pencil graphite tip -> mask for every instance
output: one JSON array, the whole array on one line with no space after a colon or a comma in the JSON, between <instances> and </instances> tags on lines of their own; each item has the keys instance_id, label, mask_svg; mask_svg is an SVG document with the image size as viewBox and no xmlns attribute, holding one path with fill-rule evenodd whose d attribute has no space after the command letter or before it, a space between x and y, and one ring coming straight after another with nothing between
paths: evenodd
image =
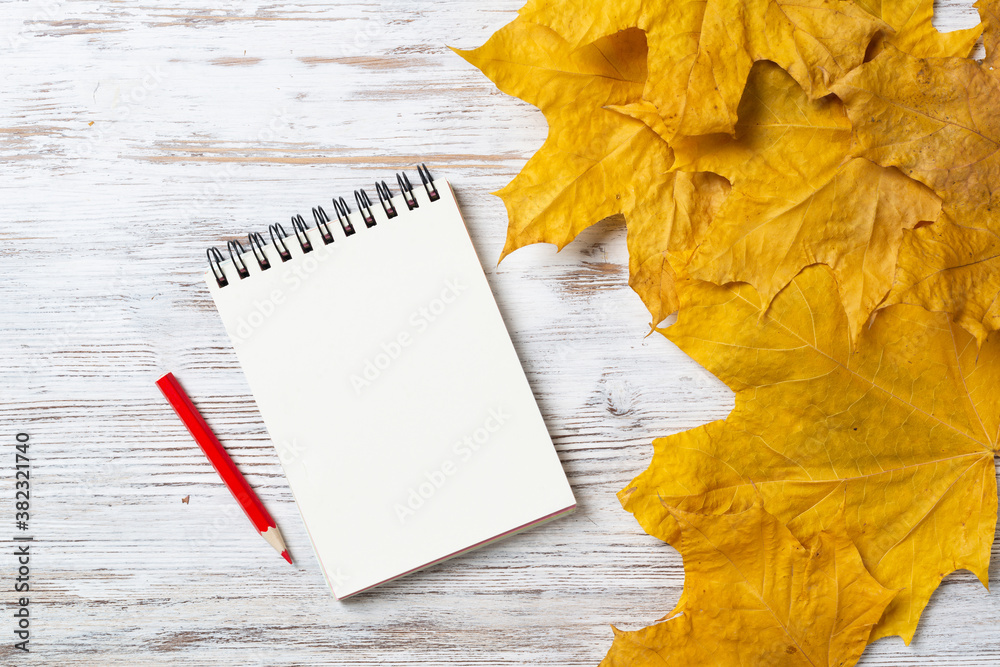
<instances>
[{"instance_id":1,"label":"pencil graphite tip","mask_svg":"<svg viewBox=\"0 0 1000 667\"><path fill-rule=\"evenodd\" d=\"M281 555L289 564L293 564L292 560L289 555L287 550L281 551Z\"/></svg>"}]
</instances>

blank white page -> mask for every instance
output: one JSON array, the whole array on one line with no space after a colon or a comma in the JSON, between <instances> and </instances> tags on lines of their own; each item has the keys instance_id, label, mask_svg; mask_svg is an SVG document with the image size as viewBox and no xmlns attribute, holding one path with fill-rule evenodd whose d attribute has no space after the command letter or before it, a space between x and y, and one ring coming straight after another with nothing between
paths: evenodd
<instances>
[{"instance_id":1,"label":"blank white page","mask_svg":"<svg viewBox=\"0 0 1000 667\"><path fill-rule=\"evenodd\" d=\"M242 280L229 258L220 264L229 284L220 288L210 271L205 277L280 458L315 551L334 594L340 599L574 509L575 501L466 230L450 184L438 180L439 200L432 202L422 187L414 188L419 207L410 211L399 194L392 200L400 214L389 220L376 199L371 209L378 224L368 229L357 211L350 215L356 233L347 237L335 219L329 226L336 240L326 246L316 226L306 231L313 250L305 254L293 233L284 240L292 258L284 262L270 241L263 249L272 267L262 271L251 251L241 255L250 274Z\"/></svg>"}]
</instances>

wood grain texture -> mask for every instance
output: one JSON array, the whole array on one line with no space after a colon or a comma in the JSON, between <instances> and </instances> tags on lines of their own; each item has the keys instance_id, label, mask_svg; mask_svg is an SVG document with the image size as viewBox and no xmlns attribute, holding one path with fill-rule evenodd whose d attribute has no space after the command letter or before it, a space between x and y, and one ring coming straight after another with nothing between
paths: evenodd
<instances>
[{"instance_id":1,"label":"wood grain texture","mask_svg":"<svg viewBox=\"0 0 1000 667\"><path fill-rule=\"evenodd\" d=\"M29 0L0 4L4 81L0 88L0 314L0 508L0 592L0 660L3 664L392 665L597 665L611 642L610 622L630 630L657 620L674 605L683 581L682 561L674 550L645 534L614 498L616 491L648 464L652 439L726 416L734 401L729 390L659 335L646 338L648 314L628 287L624 231L607 222L589 230L560 254L545 245L518 251L496 269L507 220L501 202L488 194L508 182L545 138L542 114L502 94L445 46L475 47L516 14L518 0L293 2L157 3ZM239 237L422 160L454 183L479 253L580 504L573 516L339 604L329 595L251 396L202 280L205 247ZM949 576L933 599L912 646L885 639L868 649L863 665L1000 665L1000 600L964 572ZM256 535L152 382L166 369L176 372L274 515L297 561L291 569ZM20 430L32 437L32 653L12 651L13 437ZM976 23L971 2L941 4L939 26L953 29Z\"/></svg>"}]
</instances>

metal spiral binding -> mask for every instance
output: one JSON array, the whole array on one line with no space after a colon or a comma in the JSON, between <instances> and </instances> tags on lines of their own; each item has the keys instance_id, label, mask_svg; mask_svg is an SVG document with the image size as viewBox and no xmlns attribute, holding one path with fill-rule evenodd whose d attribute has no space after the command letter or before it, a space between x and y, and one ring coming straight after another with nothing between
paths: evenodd
<instances>
[{"instance_id":1,"label":"metal spiral binding","mask_svg":"<svg viewBox=\"0 0 1000 667\"><path fill-rule=\"evenodd\" d=\"M291 254L284 241L288 234L280 224L276 223L269 226L269 230L272 241L272 243L278 251L283 263L291 259Z\"/></svg>"},{"instance_id":2,"label":"metal spiral binding","mask_svg":"<svg viewBox=\"0 0 1000 667\"><path fill-rule=\"evenodd\" d=\"M355 233L355 229L351 223L348 215L349 211L347 204L343 197L332 199L338 221L341 225L344 231L346 236L350 236Z\"/></svg>"},{"instance_id":3,"label":"metal spiral binding","mask_svg":"<svg viewBox=\"0 0 1000 667\"><path fill-rule=\"evenodd\" d=\"M355 198L363 218L368 228L374 227L376 223L370 207L371 207L371 201L367 193L364 189L354 191Z\"/></svg>"},{"instance_id":4,"label":"metal spiral binding","mask_svg":"<svg viewBox=\"0 0 1000 667\"><path fill-rule=\"evenodd\" d=\"M387 218L391 219L397 216L397 212L392 203L391 193L388 186L384 180L375 184L379 199Z\"/></svg>"},{"instance_id":5,"label":"metal spiral binding","mask_svg":"<svg viewBox=\"0 0 1000 667\"><path fill-rule=\"evenodd\" d=\"M312 212L317 228L320 232L325 245L328 245L334 241L333 237L328 225L330 220L322 206L312 207Z\"/></svg>"},{"instance_id":6,"label":"metal spiral binding","mask_svg":"<svg viewBox=\"0 0 1000 667\"><path fill-rule=\"evenodd\" d=\"M312 247L305 230L308 228L302 215L297 215L291 217L294 232L304 254L312 251Z\"/></svg>"},{"instance_id":7,"label":"metal spiral binding","mask_svg":"<svg viewBox=\"0 0 1000 667\"><path fill-rule=\"evenodd\" d=\"M241 280L249 276L249 270L246 265L241 256L246 252L240 242L235 240L231 240L227 244L228 251L232 262L237 270L239 276Z\"/></svg>"},{"instance_id":8,"label":"metal spiral binding","mask_svg":"<svg viewBox=\"0 0 1000 667\"><path fill-rule=\"evenodd\" d=\"M250 249L262 272L272 267L265 250L266 239L260 232L253 232L247 235ZM283 263L293 258L285 240L290 236L281 224L276 223L269 226L271 242ZM343 197L333 197L332 202L337 220L347 238L356 233L347 202ZM248 252L238 240L227 241L229 257L241 280L249 276L250 272L243 256ZM393 201L393 195L385 180L374 182L378 198L387 219L397 218L399 213ZM224 256L216 247L206 249L209 265L217 284L221 288L229 285L229 281L221 266ZM312 208L313 217L324 244L329 245L335 241L330 225L331 219L322 206ZM354 192L358 210L368 229L376 226L371 199L363 188ZM291 221L295 236L304 254L314 249L307 233L309 227L303 215L293 215ZM419 207L414 188L405 172L397 172L396 180L408 210L413 210ZM426 164L420 164L417 171L430 202L437 201L441 198Z\"/></svg>"},{"instance_id":9,"label":"metal spiral binding","mask_svg":"<svg viewBox=\"0 0 1000 667\"><path fill-rule=\"evenodd\" d=\"M399 187L409 210L413 210L419 206L413 192L413 188L405 172L400 172L396 174Z\"/></svg>"},{"instance_id":10,"label":"metal spiral binding","mask_svg":"<svg viewBox=\"0 0 1000 667\"><path fill-rule=\"evenodd\" d=\"M207 254L210 267L219 287L224 287L228 285L228 280L222 270L220 265L223 260L223 257L220 251L214 247L207 248Z\"/></svg>"},{"instance_id":11,"label":"metal spiral binding","mask_svg":"<svg viewBox=\"0 0 1000 667\"><path fill-rule=\"evenodd\" d=\"M270 263L263 249L265 242L263 236L258 232L253 232L248 235L251 248L258 263L262 271L270 268Z\"/></svg>"},{"instance_id":12,"label":"metal spiral binding","mask_svg":"<svg viewBox=\"0 0 1000 667\"><path fill-rule=\"evenodd\" d=\"M430 200L431 201L437 201L440 197L439 193L434 185L433 179L425 164L421 164L418 168L418 172Z\"/></svg>"}]
</instances>

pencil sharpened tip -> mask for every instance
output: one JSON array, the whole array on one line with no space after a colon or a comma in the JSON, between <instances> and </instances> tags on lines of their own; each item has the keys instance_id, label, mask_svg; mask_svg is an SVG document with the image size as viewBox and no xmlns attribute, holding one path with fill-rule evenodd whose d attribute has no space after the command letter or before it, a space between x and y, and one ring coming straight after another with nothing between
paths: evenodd
<instances>
[{"instance_id":1,"label":"pencil sharpened tip","mask_svg":"<svg viewBox=\"0 0 1000 667\"><path fill-rule=\"evenodd\" d=\"M289 555L287 550L281 551L281 555L289 564L293 564L292 560Z\"/></svg>"}]
</instances>

